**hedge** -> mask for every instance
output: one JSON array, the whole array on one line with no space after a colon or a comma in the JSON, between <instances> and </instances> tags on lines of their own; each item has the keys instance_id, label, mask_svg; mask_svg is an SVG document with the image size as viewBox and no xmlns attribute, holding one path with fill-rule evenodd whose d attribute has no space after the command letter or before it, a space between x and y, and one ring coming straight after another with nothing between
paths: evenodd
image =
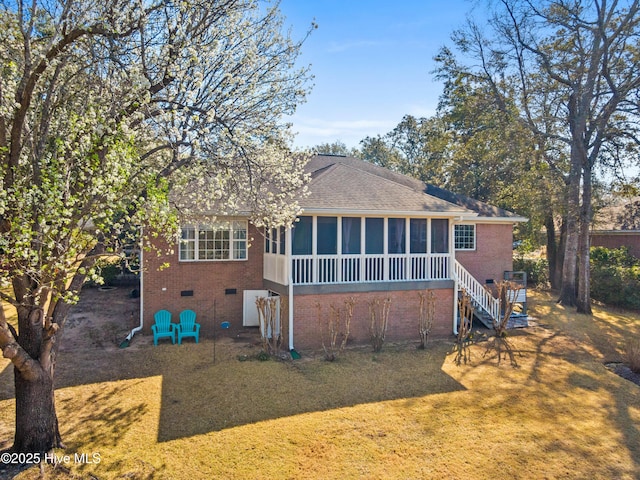
<instances>
[{"instance_id":1,"label":"hedge","mask_svg":"<svg viewBox=\"0 0 640 480\"><path fill-rule=\"evenodd\" d=\"M527 286L530 287L534 286L547 287L549 283L548 271L548 263L546 259L530 259L522 257L515 257L513 260L513 271L525 271L527 275Z\"/></svg>"},{"instance_id":2,"label":"hedge","mask_svg":"<svg viewBox=\"0 0 640 480\"><path fill-rule=\"evenodd\" d=\"M633 309L640 309L640 259L630 255L626 247L615 249L609 249L602 247L591 247L591 297L606 304Z\"/></svg>"}]
</instances>

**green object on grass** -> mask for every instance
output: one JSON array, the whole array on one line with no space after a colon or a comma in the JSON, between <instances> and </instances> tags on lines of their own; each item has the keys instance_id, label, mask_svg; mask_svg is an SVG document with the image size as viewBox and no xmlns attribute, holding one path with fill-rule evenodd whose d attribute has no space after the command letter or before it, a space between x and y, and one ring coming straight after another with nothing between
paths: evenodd
<instances>
[{"instance_id":1,"label":"green object on grass","mask_svg":"<svg viewBox=\"0 0 640 480\"><path fill-rule=\"evenodd\" d=\"M295 360L296 359L300 359L301 357L301 356L295 349L291 349L290 352L291 358Z\"/></svg>"}]
</instances>

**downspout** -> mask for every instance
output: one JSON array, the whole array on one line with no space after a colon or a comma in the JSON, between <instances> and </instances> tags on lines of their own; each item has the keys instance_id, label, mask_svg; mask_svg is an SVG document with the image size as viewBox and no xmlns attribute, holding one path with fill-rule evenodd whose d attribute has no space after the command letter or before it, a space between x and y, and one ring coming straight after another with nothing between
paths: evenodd
<instances>
[{"instance_id":1,"label":"downspout","mask_svg":"<svg viewBox=\"0 0 640 480\"><path fill-rule=\"evenodd\" d=\"M132 338L137 332L141 331L143 327L144 311L144 298L143 294L144 290L144 279L143 244L143 227L140 227L139 264L140 271L139 290L139 325L131 330L125 339L120 343L119 348L125 348L129 346Z\"/></svg>"},{"instance_id":2,"label":"downspout","mask_svg":"<svg viewBox=\"0 0 640 480\"><path fill-rule=\"evenodd\" d=\"M289 348L292 359L300 359L300 354L294 349L294 291L292 265L292 228L290 225L287 230L287 241L286 246L287 268L288 296L289 342Z\"/></svg>"},{"instance_id":3,"label":"downspout","mask_svg":"<svg viewBox=\"0 0 640 480\"><path fill-rule=\"evenodd\" d=\"M453 307L453 334L457 336L458 334L458 296L459 294L458 279L454 269L454 284ZM455 258L454 261L455 263Z\"/></svg>"},{"instance_id":4,"label":"downspout","mask_svg":"<svg viewBox=\"0 0 640 480\"><path fill-rule=\"evenodd\" d=\"M289 304L288 309L289 309L288 313L289 319L289 345L290 351L294 351L294 345L293 340L294 342L293 325L293 307L294 303L293 294L293 287L292 276L289 272L288 279L288 288Z\"/></svg>"}]
</instances>

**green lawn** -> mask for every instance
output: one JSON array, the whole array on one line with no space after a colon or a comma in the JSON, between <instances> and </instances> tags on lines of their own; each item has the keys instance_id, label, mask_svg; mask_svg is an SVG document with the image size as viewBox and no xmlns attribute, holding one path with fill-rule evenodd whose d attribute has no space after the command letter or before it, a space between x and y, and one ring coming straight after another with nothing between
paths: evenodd
<instances>
[{"instance_id":1,"label":"green lawn","mask_svg":"<svg viewBox=\"0 0 640 480\"><path fill-rule=\"evenodd\" d=\"M451 340L432 341L425 352L412 345L386 345L381 353L374 355L368 347L350 349L332 364L308 355L294 362L238 361L237 354L248 347L228 342L218 342L215 365L211 341L185 345L65 352L60 357L57 398L61 428L67 449L56 454L99 454L100 464L82 464L70 461L62 468L45 470L47 478L56 478L219 479L333 479L337 478L398 479L445 478L449 479L640 478L640 387L606 370L604 362L620 361L624 336L640 333L640 314L596 308L594 317L576 315L556 305L548 294L530 294L530 311L539 325L512 333L512 343L521 352L516 369L486 353L486 342L480 342L471 348L471 364L455 366ZM4 359L0 369L0 441L11 442L14 401L9 399L11 374ZM17 478L39 478L39 468L23 471Z\"/></svg>"}]
</instances>

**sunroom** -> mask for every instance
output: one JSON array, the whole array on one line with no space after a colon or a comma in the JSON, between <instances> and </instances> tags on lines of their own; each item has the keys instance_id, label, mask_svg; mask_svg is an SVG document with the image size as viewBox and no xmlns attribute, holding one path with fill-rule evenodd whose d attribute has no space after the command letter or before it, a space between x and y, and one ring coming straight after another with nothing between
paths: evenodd
<instances>
[{"instance_id":1,"label":"sunroom","mask_svg":"<svg viewBox=\"0 0 640 480\"><path fill-rule=\"evenodd\" d=\"M342 215L311 215L299 216L291 229L268 229L265 233L264 268L263 273L265 279L281 285L313 285L396 282L452 280L453 251L457 248L473 249L475 244L475 229L473 224L459 225L455 217L383 216L375 216L348 214Z\"/></svg>"}]
</instances>

